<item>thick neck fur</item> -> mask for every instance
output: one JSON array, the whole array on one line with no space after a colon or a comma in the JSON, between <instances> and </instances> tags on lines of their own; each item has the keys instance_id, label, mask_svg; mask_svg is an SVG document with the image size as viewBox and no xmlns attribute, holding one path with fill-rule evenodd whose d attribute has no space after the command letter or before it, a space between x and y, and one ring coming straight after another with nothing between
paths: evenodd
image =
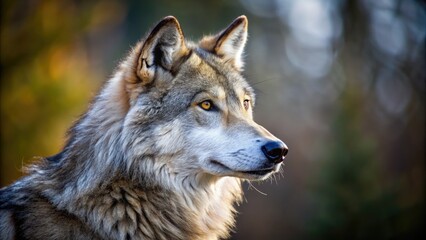
<instances>
[{"instance_id":1,"label":"thick neck fur","mask_svg":"<svg viewBox=\"0 0 426 240\"><path fill-rule=\"evenodd\" d=\"M79 120L71 131L69 140L63 151L55 157L47 159L44 164L34 167L33 172L27 179L45 197L59 209L75 214L83 223L87 224L103 238L108 239L215 239L227 237L234 223L234 203L241 200L241 188L239 179L231 177L216 177L201 173L197 174L173 171L165 164L160 164L164 158L176 158L180 155L166 156L156 156L144 150L136 157L129 156L128 149L134 147L135 142L126 142L123 131L125 112L122 103L110 99L119 99L122 92L115 92L110 89L120 89L115 84L121 84L122 73L118 72L102 91L86 114ZM150 141L149 136L141 136L140 141Z\"/></svg>"}]
</instances>

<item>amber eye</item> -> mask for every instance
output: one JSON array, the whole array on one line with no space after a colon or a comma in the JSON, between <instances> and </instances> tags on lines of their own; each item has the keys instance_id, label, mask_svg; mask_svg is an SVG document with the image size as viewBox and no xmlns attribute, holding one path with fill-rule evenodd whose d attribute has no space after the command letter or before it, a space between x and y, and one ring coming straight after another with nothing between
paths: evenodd
<instances>
[{"instance_id":1,"label":"amber eye","mask_svg":"<svg viewBox=\"0 0 426 240\"><path fill-rule=\"evenodd\" d=\"M247 109L248 111L250 104L250 100L246 99L243 101L243 105L246 111Z\"/></svg>"},{"instance_id":2,"label":"amber eye","mask_svg":"<svg viewBox=\"0 0 426 240\"><path fill-rule=\"evenodd\" d=\"M210 100L206 100L198 104L202 109L208 111L212 109L213 105L213 104Z\"/></svg>"}]
</instances>

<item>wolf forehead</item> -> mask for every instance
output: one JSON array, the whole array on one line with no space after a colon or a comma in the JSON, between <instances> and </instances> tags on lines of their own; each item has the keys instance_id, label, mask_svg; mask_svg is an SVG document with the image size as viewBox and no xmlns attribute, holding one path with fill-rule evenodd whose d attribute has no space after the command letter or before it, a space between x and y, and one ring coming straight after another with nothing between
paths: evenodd
<instances>
[{"instance_id":1,"label":"wolf forehead","mask_svg":"<svg viewBox=\"0 0 426 240\"><path fill-rule=\"evenodd\" d=\"M180 89L185 92L190 92L194 94L205 92L209 93L213 97L219 99L228 99L232 101L240 100L247 94L254 102L254 91L238 70L237 71L223 62L217 59L213 54L209 53L197 47L190 50L190 57L181 65L181 69L176 76L172 88Z\"/></svg>"}]
</instances>

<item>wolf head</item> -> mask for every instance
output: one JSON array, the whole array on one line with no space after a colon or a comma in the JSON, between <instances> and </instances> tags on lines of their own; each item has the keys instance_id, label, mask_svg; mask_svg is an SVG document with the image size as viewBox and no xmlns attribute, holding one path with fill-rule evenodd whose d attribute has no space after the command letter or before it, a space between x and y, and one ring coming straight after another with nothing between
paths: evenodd
<instances>
[{"instance_id":1,"label":"wolf head","mask_svg":"<svg viewBox=\"0 0 426 240\"><path fill-rule=\"evenodd\" d=\"M187 41L175 17L165 17L144 40L137 44L94 100L87 111L70 130L64 149L57 155L49 157L30 167L30 174L0 193L0 205L14 206L4 219L12 217L1 230L16 230L12 225L16 223L25 231L24 236L54 236L42 229L43 222L52 223L56 233L65 235L81 233L103 238L124 239L216 239L228 237L230 228L234 225L234 203L242 200L241 179L257 180L264 179L278 171L287 152L286 145L254 121L252 115L255 99L252 89L241 75L243 64L242 55L247 36L247 20L245 16L241 16L219 34L205 37L198 43ZM43 221L33 221L34 216L43 216Z\"/></svg>"},{"instance_id":2,"label":"wolf head","mask_svg":"<svg viewBox=\"0 0 426 240\"><path fill-rule=\"evenodd\" d=\"M236 18L227 28L216 35L205 37L197 43L186 40L178 22L175 17L166 17L156 25L147 37L137 45L119 67L115 75L106 85L87 114L75 128L76 135L86 125L100 125L94 133L100 141L110 144L92 154L108 152L124 161L126 169L137 175L147 174L148 169L152 169L153 174L164 174L180 176L218 177L229 176L252 180L264 179L278 171L287 152L286 145L253 120L253 109L255 101L253 90L241 75L243 64L242 54L247 38L247 18L243 16ZM108 136L113 128L118 132L119 138Z\"/></svg>"}]
</instances>

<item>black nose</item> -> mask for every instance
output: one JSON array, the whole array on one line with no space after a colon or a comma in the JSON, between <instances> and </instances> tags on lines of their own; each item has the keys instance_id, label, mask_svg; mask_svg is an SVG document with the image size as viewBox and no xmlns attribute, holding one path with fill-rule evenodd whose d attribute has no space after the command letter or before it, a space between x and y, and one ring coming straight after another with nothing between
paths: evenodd
<instances>
[{"instance_id":1,"label":"black nose","mask_svg":"<svg viewBox=\"0 0 426 240\"><path fill-rule=\"evenodd\" d=\"M264 154L267 158L269 160L275 163L280 163L282 160L283 162L283 157L287 155L288 151L288 149L286 145L283 142L279 141L272 141L268 142L264 145L261 148Z\"/></svg>"}]
</instances>

